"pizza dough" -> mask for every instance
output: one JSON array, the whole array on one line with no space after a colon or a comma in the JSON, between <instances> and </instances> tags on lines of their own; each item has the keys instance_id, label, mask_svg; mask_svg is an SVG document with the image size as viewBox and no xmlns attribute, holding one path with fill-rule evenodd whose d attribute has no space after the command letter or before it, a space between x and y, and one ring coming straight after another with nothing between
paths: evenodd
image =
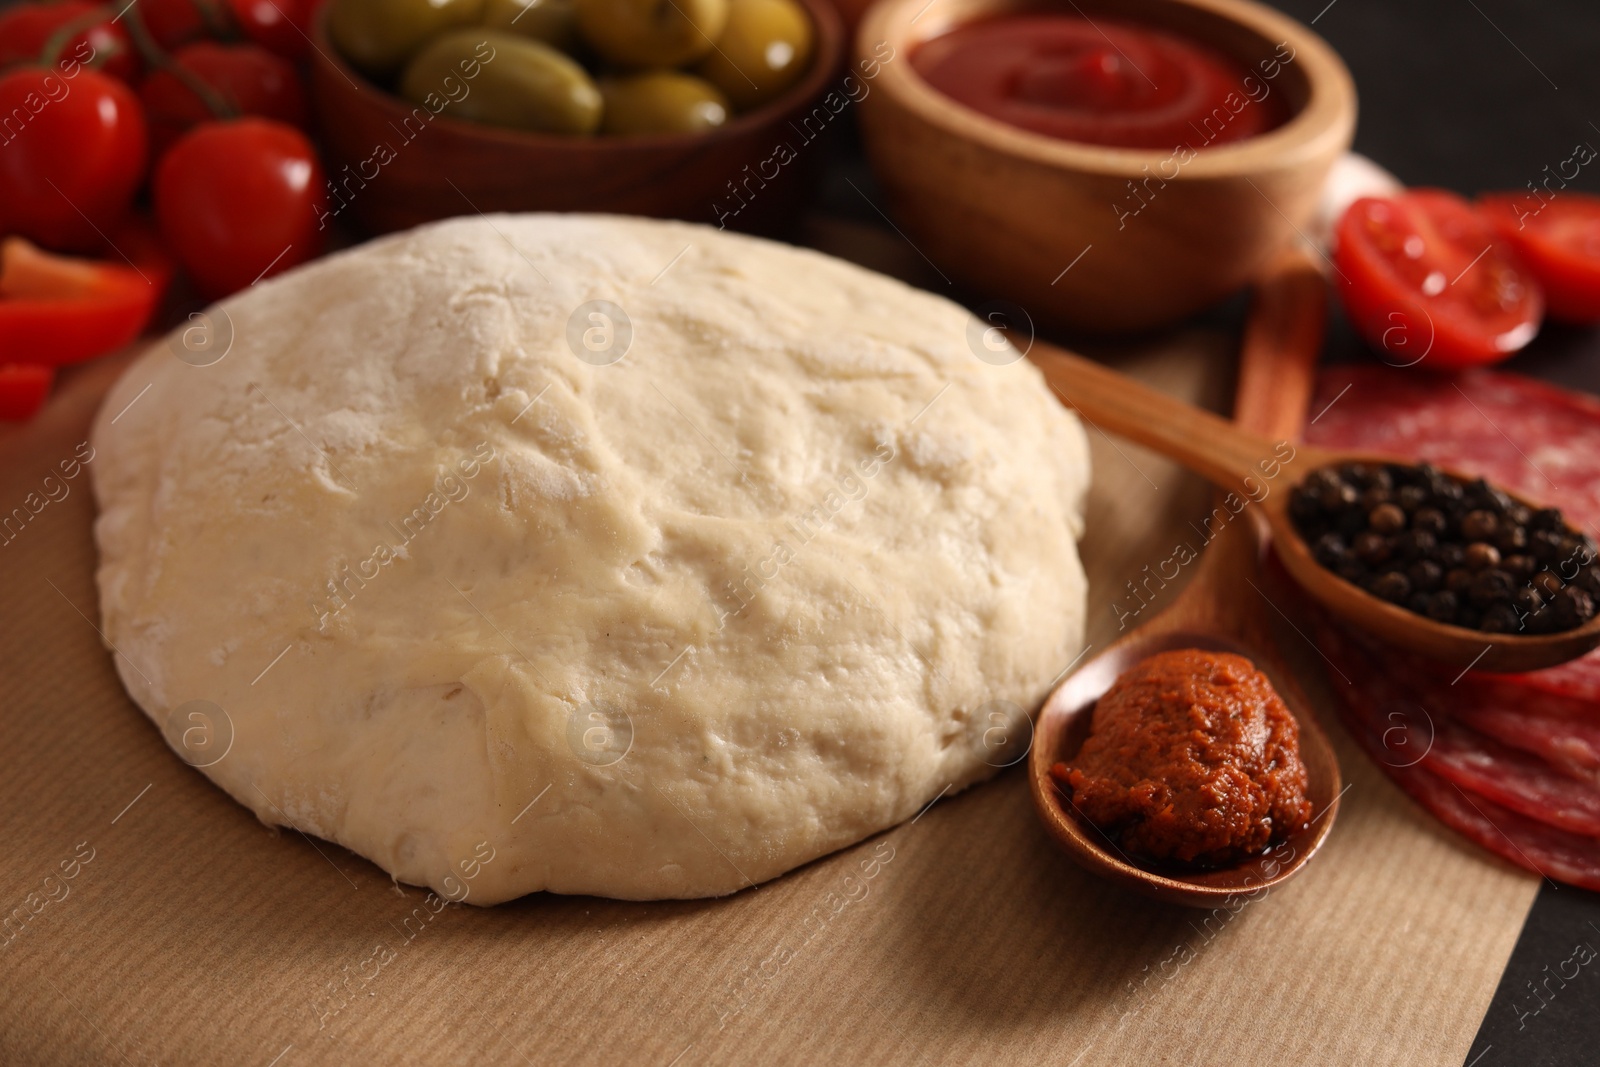
<instances>
[{"instance_id":1,"label":"pizza dough","mask_svg":"<svg viewBox=\"0 0 1600 1067\"><path fill-rule=\"evenodd\" d=\"M957 305L816 253L685 224L577 214L456 219L367 244L259 284L140 357L110 394L93 430L102 625L125 686L180 754L265 821L342 843L404 881L482 904L541 890L641 899L710 896L757 883L909 818L943 790L957 791L1021 756L1030 729L1007 718L1034 709L1083 644L1085 582L1075 548L1089 471L1085 437L1037 374Z\"/></svg>"}]
</instances>

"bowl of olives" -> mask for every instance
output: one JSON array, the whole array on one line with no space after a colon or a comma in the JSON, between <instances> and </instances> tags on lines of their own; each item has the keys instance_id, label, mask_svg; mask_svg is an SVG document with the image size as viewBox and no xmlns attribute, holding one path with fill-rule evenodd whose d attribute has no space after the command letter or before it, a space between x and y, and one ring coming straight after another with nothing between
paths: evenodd
<instances>
[{"instance_id":1,"label":"bowl of olives","mask_svg":"<svg viewBox=\"0 0 1600 1067\"><path fill-rule=\"evenodd\" d=\"M830 0L330 0L315 24L311 85L327 158L330 191L325 222L339 217L370 233L390 232L448 216L492 211L592 211L680 218L745 230L772 231L791 217L823 152L811 142L826 133L838 111L825 103L840 72L844 32Z\"/></svg>"}]
</instances>

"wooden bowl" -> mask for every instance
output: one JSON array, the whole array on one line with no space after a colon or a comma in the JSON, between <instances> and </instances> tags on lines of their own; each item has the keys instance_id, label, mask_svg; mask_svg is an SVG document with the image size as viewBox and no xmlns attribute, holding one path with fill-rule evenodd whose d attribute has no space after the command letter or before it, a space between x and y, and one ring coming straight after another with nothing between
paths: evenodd
<instances>
[{"instance_id":1,"label":"wooden bowl","mask_svg":"<svg viewBox=\"0 0 1600 1067\"><path fill-rule=\"evenodd\" d=\"M816 39L812 66L799 82L780 98L705 134L622 137L569 137L526 133L451 118L448 106L436 116L377 86L343 60L328 38L326 8L315 22L310 83L333 196L329 211L371 233L391 232L446 217L477 212L588 211L679 218L742 230L771 231L790 218L807 191L825 145L811 143L839 120L836 112L819 102L838 77L844 49L842 22L829 0L800 0L813 22Z\"/></svg>"},{"instance_id":2,"label":"wooden bowl","mask_svg":"<svg viewBox=\"0 0 1600 1067\"><path fill-rule=\"evenodd\" d=\"M1181 319L1245 286L1311 222L1327 170L1352 141L1356 110L1355 88L1342 61L1320 37L1285 15L1244 0L883 0L867 11L856 41L860 57L886 45L894 51L863 106L861 120L868 156L888 198L890 212L918 248L977 297L998 297L1021 304L1033 318L1074 329L1114 332L1154 328ZM957 103L928 85L910 66L917 45L969 20L1008 12L1060 9L1152 25L1212 45L1256 72L1282 41L1294 52L1269 85L1286 96L1293 117L1278 129L1239 142L1201 149L1172 176L1171 151L1110 148L1061 140L1006 125Z\"/></svg>"}]
</instances>

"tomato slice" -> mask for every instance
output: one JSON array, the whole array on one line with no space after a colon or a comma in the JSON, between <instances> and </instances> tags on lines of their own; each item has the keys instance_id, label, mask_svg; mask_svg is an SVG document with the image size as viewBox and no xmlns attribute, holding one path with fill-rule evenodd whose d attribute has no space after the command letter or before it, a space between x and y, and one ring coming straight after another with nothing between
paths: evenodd
<instances>
[{"instance_id":1,"label":"tomato slice","mask_svg":"<svg viewBox=\"0 0 1600 1067\"><path fill-rule=\"evenodd\" d=\"M1481 197L1477 207L1504 240L1513 246L1543 289L1549 315L1562 321L1586 324L1600 322L1600 197L1563 190L1547 201L1532 194L1507 193Z\"/></svg>"},{"instance_id":2,"label":"tomato slice","mask_svg":"<svg viewBox=\"0 0 1600 1067\"><path fill-rule=\"evenodd\" d=\"M54 377L53 367L31 364L0 364L0 420L22 421L31 418L44 404Z\"/></svg>"},{"instance_id":3,"label":"tomato slice","mask_svg":"<svg viewBox=\"0 0 1600 1067\"><path fill-rule=\"evenodd\" d=\"M1421 364L1437 369L1454 369L1504 360L1526 345L1537 332L1543 312L1543 294L1515 252L1463 198L1442 190L1417 189L1389 198L1363 198L1350 205L1336 227L1335 279L1350 320L1387 362L1403 366Z\"/></svg>"}]
</instances>

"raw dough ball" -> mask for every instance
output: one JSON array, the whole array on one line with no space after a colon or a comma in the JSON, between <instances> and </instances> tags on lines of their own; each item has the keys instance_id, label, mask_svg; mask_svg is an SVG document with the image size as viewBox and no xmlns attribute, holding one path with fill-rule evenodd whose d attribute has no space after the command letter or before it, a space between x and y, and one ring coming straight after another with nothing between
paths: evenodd
<instances>
[{"instance_id":1,"label":"raw dough ball","mask_svg":"<svg viewBox=\"0 0 1600 1067\"><path fill-rule=\"evenodd\" d=\"M764 880L907 819L943 789L959 790L1021 754L1026 727L1002 746L1005 701L1031 712L1082 645L1085 583L1075 549L1089 469L1085 437L1030 364L974 355L970 316L954 304L820 254L692 225L578 214L456 219L373 242L259 284L213 309L212 329L233 339L221 361L174 358L175 339L151 348L109 394L93 432L103 627L128 690L181 753L261 818L347 845L401 879L484 904L539 890L643 899L717 895ZM186 753L189 701L210 701L232 747Z\"/></svg>"}]
</instances>

